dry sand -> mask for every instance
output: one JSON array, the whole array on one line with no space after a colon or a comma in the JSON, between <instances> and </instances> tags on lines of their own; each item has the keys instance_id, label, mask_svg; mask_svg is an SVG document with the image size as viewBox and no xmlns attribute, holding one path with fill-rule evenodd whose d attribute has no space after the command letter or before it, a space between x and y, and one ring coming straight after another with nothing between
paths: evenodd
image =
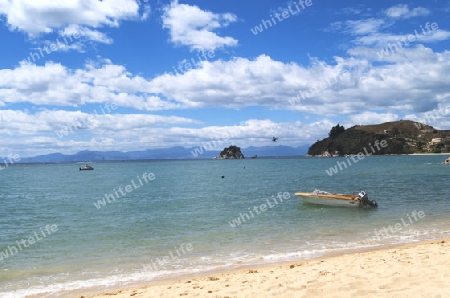
<instances>
[{"instance_id":1,"label":"dry sand","mask_svg":"<svg viewBox=\"0 0 450 298\"><path fill-rule=\"evenodd\" d=\"M343 255L287 264L259 267L233 272L213 274L203 277L181 280L132 289L114 291L85 297L93 298L154 297L250 297L254 298L265 297L398 297L450 297L450 238L423 242L399 247Z\"/></svg>"}]
</instances>

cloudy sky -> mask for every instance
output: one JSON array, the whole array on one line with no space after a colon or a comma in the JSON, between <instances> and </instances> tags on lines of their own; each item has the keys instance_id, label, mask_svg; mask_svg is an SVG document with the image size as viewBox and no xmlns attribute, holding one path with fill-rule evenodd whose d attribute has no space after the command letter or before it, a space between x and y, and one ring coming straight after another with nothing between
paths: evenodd
<instances>
[{"instance_id":1,"label":"cloudy sky","mask_svg":"<svg viewBox=\"0 0 450 298\"><path fill-rule=\"evenodd\" d=\"M115 150L124 151L177 146L194 147L208 141L229 139L229 143L243 147L272 145L271 136L279 137L278 144L294 146L307 145L326 137L331 127L339 123L347 127L359 124L372 124L403 119L419 120L440 129L450 129L450 1L369 1L365 4L351 0L336 1L224 0L138 0L68 0L64 1L0 0L0 38L2 46L0 60L0 156L15 154L25 157L56 152L73 153L83 150Z\"/></svg>"}]
</instances>

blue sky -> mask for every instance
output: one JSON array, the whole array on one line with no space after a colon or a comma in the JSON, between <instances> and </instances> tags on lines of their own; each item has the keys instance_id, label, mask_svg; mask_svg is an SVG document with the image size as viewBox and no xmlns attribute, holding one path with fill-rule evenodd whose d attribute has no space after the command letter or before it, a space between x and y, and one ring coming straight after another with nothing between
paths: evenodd
<instances>
[{"instance_id":1,"label":"blue sky","mask_svg":"<svg viewBox=\"0 0 450 298\"><path fill-rule=\"evenodd\" d=\"M32 0L0 0L0 39L2 43L0 68L0 155L17 154L24 157L57 152L70 154L83 150L114 150L125 151L176 146L195 147L212 140L229 139L229 143L240 147L272 145L272 135L280 138L277 144L295 146L308 145L327 136L331 127L339 123L346 127L406 119L420 121L440 129L450 129L450 21L450 1L376 1L366 4L355 1L274 1L201 0L197 1L105 0L38 1Z\"/></svg>"}]
</instances>

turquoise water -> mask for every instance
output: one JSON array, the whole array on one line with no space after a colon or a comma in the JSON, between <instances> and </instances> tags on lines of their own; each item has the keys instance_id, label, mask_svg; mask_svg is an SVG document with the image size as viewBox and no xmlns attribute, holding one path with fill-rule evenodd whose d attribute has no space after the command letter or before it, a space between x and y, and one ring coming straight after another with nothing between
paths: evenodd
<instances>
[{"instance_id":1,"label":"turquoise water","mask_svg":"<svg viewBox=\"0 0 450 298\"><path fill-rule=\"evenodd\" d=\"M44 297L62 296L73 290L88 291L94 286L104 289L152 281L159 279L202 272L235 268L247 265L305 259L359 248L411 242L450 236L450 198L447 187L450 176L450 167L442 164L446 156L431 155L427 156L398 156L368 157L331 176L324 171L346 158L297 158L226 160L190 160L135 162L93 163L94 171L78 171L79 164L14 165L0 171L0 225L0 297L24 297L32 294ZM303 203L293 195L297 191L311 191L315 189L343 193L364 190L380 205L377 209L322 207ZM104 206L97 203L109 193L110 203L105 200Z\"/></svg>"}]
</instances>

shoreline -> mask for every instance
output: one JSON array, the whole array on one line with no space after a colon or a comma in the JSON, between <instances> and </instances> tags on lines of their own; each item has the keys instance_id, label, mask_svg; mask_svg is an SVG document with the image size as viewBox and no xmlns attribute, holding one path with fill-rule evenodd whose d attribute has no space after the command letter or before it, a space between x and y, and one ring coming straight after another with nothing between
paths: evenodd
<instances>
[{"instance_id":1,"label":"shoreline","mask_svg":"<svg viewBox=\"0 0 450 298\"><path fill-rule=\"evenodd\" d=\"M271 264L263 264L227 270L199 273L194 275L148 282L144 285L116 287L122 289L100 290L91 290L83 296L80 291L72 291L68 297L100 298L113 297L117 298L130 297L178 297L182 296L195 297L305 297L321 296L325 297L360 296L393 297L397 295L406 296L414 296L419 293L423 296L444 295L450 295L450 284L446 281L450 280L450 238L443 238L407 244L378 247L348 252L336 253L312 259Z\"/></svg>"},{"instance_id":2,"label":"shoreline","mask_svg":"<svg viewBox=\"0 0 450 298\"><path fill-rule=\"evenodd\" d=\"M446 152L448 153L413 153L409 155L449 155L450 157L450 152Z\"/></svg>"}]
</instances>

